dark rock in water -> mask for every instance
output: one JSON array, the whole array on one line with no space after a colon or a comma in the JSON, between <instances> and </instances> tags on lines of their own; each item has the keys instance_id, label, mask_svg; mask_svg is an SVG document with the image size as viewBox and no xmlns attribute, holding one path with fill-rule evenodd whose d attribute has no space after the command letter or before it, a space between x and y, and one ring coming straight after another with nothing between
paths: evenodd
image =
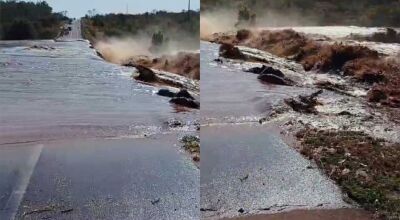
<instances>
[{"instance_id":1,"label":"dark rock in water","mask_svg":"<svg viewBox=\"0 0 400 220\"><path fill-rule=\"evenodd\" d=\"M246 57L238 48L231 44L227 44L225 43L221 45L219 49L219 54L222 58L223 57L231 59L245 59Z\"/></svg>"},{"instance_id":2,"label":"dark rock in water","mask_svg":"<svg viewBox=\"0 0 400 220\"><path fill-rule=\"evenodd\" d=\"M317 81L315 84L317 88L324 89L332 91L343 91L347 90L346 86L344 85L339 84L330 82L331 81Z\"/></svg>"},{"instance_id":3,"label":"dark rock in water","mask_svg":"<svg viewBox=\"0 0 400 220\"><path fill-rule=\"evenodd\" d=\"M262 67L255 67L248 69L244 70L245 72L249 72L257 74L260 74L264 68L264 64Z\"/></svg>"},{"instance_id":4,"label":"dark rock in water","mask_svg":"<svg viewBox=\"0 0 400 220\"><path fill-rule=\"evenodd\" d=\"M257 74L270 74L283 78L286 76L279 70L269 66L262 65L262 67L257 67L251 68L247 70L244 71L249 72L251 72Z\"/></svg>"},{"instance_id":5,"label":"dark rock in water","mask_svg":"<svg viewBox=\"0 0 400 220\"><path fill-rule=\"evenodd\" d=\"M124 66L129 67L136 67L137 66L134 62L130 61L126 63L121 64Z\"/></svg>"},{"instance_id":6,"label":"dark rock in water","mask_svg":"<svg viewBox=\"0 0 400 220\"><path fill-rule=\"evenodd\" d=\"M191 100L195 100L195 99L186 89L182 89L178 92L177 93L173 92L168 89L160 89L157 93L158 95L167 97L176 98L185 98Z\"/></svg>"},{"instance_id":7,"label":"dark rock in water","mask_svg":"<svg viewBox=\"0 0 400 220\"><path fill-rule=\"evenodd\" d=\"M182 97L175 97L170 100L170 104L171 103L187 107L192 108L200 109L200 103L195 100Z\"/></svg>"},{"instance_id":8,"label":"dark rock in water","mask_svg":"<svg viewBox=\"0 0 400 220\"><path fill-rule=\"evenodd\" d=\"M275 75L271 74L262 74L258 76L258 79L265 82L273 84L282 85L290 85L290 83L286 80L285 79Z\"/></svg>"},{"instance_id":9,"label":"dark rock in water","mask_svg":"<svg viewBox=\"0 0 400 220\"><path fill-rule=\"evenodd\" d=\"M316 98L317 98L318 94L319 96L323 91L324 90L320 90L307 96L301 95L299 95L297 99L293 98L289 98L284 100L286 104L290 106L293 110L298 112L310 114L310 113L315 114L317 114L317 112L315 108L315 106L319 104Z\"/></svg>"},{"instance_id":10,"label":"dark rock in water","mask_svg":"<svg viewBox=\"0 0 400 220\"><path fill-rule=\"evenodd\" d=\"M139 75L134 77L137 81L138 80L146 82L153 82L157 81L157 77L155 73L150 69L146 67L141 65L137 65L136 67L137 71L138 69Z\"/></svg>"},{"instance_id":11,"label":"dark rock in water","mask_svg":"<svg viewBox=\"0 0 400 220\"><path fill-rule=\"evenodd\" d=\"M240 213L244 213L244 209L242 208L241 208L237 211Z\"/></svg>"},{"instance_id":12,"label":"dark rock in water","mask_svg":"<svg viewBox=\"0 0 400 220\"><path fill-rule=\"evenodd\" d=\"M176 96L176 93L173 92L167 89L161 89L156 93L161 96L169 97L171 98Z\"/></svg>"},{"instance_id":13,"label":"dark rock in water","mask_svg":"<svg viewBox=\"0 0 400 220\"><path fill-rule=\"evenodd\" d=\"M194 98L186 89L182 89L174 96L177 97L181 97L190 99L194 100Z\"/></svg>"},{"instance_id":14,"label":"dark rock in water","mask_svg":"<svg viewBox=\"0 0 400 220\"><path fill-rule=\"evenodd\" d=\"M184 124L180 121L175 119L171 119L173 120L168 120L170 121L166 122L165 123L168 127L173 128L182 127Z\"/></svg>"},{"instance_id":15,"label":"dark rock in water","mask_svg":"<svg viewBox=\"0 0 400 220\"><path fill-rule=\"evenodd\" d=\"M398 33L395 29L391 28L386 28L386 32L378 32L373 34L369 37L367 37L367 40L372 41L386 43L400 43L400 33Z\"/></svg>"},{"instance_id":16,"label":"dark rock in water","mask_svg":"<svg viewBox=\"0 0 400 220\"><path fill-rule=\"evenodd\" d=\"M104 59L103 55L99 52L97 50L96 53L100 58Z\"/></svg>"},{"instance_id":17,"label":"dark rock in water","mask_svg":"<svg viewBox=\"0 0 400 220\"><path fill-rule=\"evenodd\" d=\"M285 75L278 69L273 68L273 67L263 65L260 67L254 67L244 71L249 72L251 72L256 74L260 74L258 77L258 79L268 83L280 85L288 85L288 86L293 84L293 81L285 77Z\"/></svg>"},{"instance_id":18,"label":"dark rock in water","mask_svg":"<svg viewBox=\"0 0 400 220\"><path fill-rule=\"evenodd\" d=\"M213 60L216 62L222 64L223 62L224 61L220 58L217 58Z\"/></svg>"}]
</instances>

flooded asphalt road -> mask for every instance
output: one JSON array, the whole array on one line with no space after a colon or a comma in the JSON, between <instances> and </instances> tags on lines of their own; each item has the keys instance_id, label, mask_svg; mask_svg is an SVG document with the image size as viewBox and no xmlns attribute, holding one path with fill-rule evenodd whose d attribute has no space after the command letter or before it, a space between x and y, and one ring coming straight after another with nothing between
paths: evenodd
<instances>
[{"instance_id":1,"label":"flooded asphalt road","mask_svg":"<svg viewBox=\"0 0 400 220\"><path fill-rule=\"evenodd\" d=\"M100 59L86 41L69 40L60 42L48 41L34 41L0 42L0 112L0 144L18 142L73 138L85 136L90 137L94 136L99 137L138 135L144 132L151 133L157 133L162 129L161 125L171 119L177 119L191 124L196 118L197 112L182 112L178 113L170 103L168 98L156 95L157 88L141 84L131 79L133 69L107 63ZM30 48L34 45L50 49L42 49Z\"/></svg>"},{"instance_id":2,"label":"flooded asphalt road","mask_svg":"<svg viewBox=\"0 0 400 220\"><path fill-rule=\"evenodd\" d=\"M337 186L297 152L284 143L278 131L258 124L258 119L270 112L272 106L284 98L296 95L305 90L301 88L266 85L257 80L257 75L243 72L240 64L231 63L217 64L213 61L218 55L218 45L201 42L201 62L202 74L201 87L202 91L201 100L202 105L201 118L202 122L201 133L201 178L200 182L202 217L208 219L230 218L238 216L289 211L295 209L321 209L325 208L336 209L336 208L351 207L343 201L341 193Z\"/></svg>"},{"instance_id":3,"label":"flooded asphalt road","mask_svg":"<svg viewBox=\"0 0 400 220\"><path fill-rule=\"evenodd\" d=\"M279 86L268 84L264 84L258 80L256 74L248 73L243 71L243 67L238 63L225 62L221 64L212 60L218 58L218 45L205 42L201 42L201 90L201 119L203 124L251 122L258 122L260 117L264 117L272 108L275 105L283 99L295 94L301 93L308 90L302 88Z\"/></svg>"},{"instance_id":4,"label":"flooded asphalt road","mask_svg":"<svg viewBox=\"0 0 400 220\"><path fill-rule=\"evenodd\" d=\"M132 69L105 62L98 57L87 41L80 39L80 33L73 30L70 35L63 38L56 42L51 40L39 41L0 41L0 48L0 219L186 219L199 219L199 171L180 147L178 139L186 133L195 131L194 122L197 118L198 111L179 112L168 102L168 98L155 95L157 88L141 84L131 79ZM184 126L173 130L166 123L171 120L180 120ZM73 24L75 28L79 27L79 21Z\"/></svg>"}]
</instances>

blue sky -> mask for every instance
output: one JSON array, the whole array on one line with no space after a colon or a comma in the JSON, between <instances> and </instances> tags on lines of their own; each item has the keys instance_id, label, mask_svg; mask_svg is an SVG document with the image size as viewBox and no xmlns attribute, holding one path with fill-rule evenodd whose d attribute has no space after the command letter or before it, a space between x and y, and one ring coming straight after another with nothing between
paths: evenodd
<instances>
[{"instance_id":1,"label":"blue sky","mask_svg":"<svg viewBox=\"0 0 400 220\"><path fill-rule=\"evenodd\" d=\"M52 7L55 12L64 11L64 10L68 11L68 16L71 17L76 17L76 18L84 16L88 10L95 9L101 14L106 13L125 13L127 4L128 6L129 13L135 14L137 13L150 12L153 10L180 11L184 9L186 10L188 6L188 0L90 0L44 0ZM200 0L191 0L192 9L196 10L200 8Z\"/></svg>"}]
</instances>

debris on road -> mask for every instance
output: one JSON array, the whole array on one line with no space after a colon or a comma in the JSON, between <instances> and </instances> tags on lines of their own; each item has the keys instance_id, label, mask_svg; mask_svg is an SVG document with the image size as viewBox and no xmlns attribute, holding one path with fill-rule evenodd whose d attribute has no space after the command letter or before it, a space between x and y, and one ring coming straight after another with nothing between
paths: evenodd
<instances>
[{"instance_id":1,"label":"debris on road","mask_svg":"<svg viewBox=\"0 0 400 220\"><path fill-rule=\"evenodd\" d=\"M162 199L158 198L156 199L151 201L151 204L154 205L158 204L161 200Z\"/></svg>"},{"instance_id":2,"label":"debris on road","mask_svg":"<svg viewBox=\"0 0 400 220\"><path fill-rule=\"evenodd\" d=\"M298 112L310 114L316 114L318 113L315 108L315 106L319 104L317 100L317 96L321 94L324 91L322 90L317 90L319 91L315 92L308 96L300 95L295 99L296 98L289 98L284 100L286 104L290 106L293 110Z\"/></svg>"},{"instance_id":3,"label":"debris on road","mask_svg":"<svg viewBox=\"0 0 400 220\"><path fill-rule=\"evenodd\" d=\"M249 178L249 174L247 174L247 175L241 178L238 179L242 182L248 179Z\"/></svg>"}]
</instances>

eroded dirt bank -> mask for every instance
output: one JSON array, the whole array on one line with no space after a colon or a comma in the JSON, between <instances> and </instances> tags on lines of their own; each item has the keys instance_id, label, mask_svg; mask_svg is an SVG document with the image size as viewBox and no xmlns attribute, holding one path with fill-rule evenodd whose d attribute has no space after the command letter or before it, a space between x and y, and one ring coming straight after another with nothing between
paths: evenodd
<instances>
[{"instance_id":1,"label":"eroded dirt bank","mask_svg":"<svg viewBox=\"0 0 400 220\"><path fill-rule=\"evenodd\" d=\"M351 81L358 83L362 83L369 88L367 99L371 102L380 103L392 107L400 108L400 77L398 73L400 70L400 64L397 57L391 57L381 54L374 50L362 45L349 45L342 42L336 42L328 38L316 40L303 34L290 29L282 30L251 30L243 29L233 33L216 33L202 39L212 42L222 44L220 51L221 55L229 58L238 59L242 59L250 61L263 61L252 56L247 56L234 46L244 46L257 49L268 52L274 55L294 61L302 65L305 71L312 71L322 73L331 73L346 77Z\"/></svg>"},{"instance_id":2,"label":"eroded dirt bank","mask_svg":"<svg viewBox=\"0 0 400 220\"><path fill-rule=\"evenodd\" d=\"M146 67L178 74L189 78L199 80L200 78L200 53L179 52L179 53L172 55L164 55L158 58L153 58L146 56L142 56L132 57L122 63L122 65L128 66L132 66L141 65Z\"/></svg>"},{"instance_id":3,"label":"eroded dirt bank","mask_svg":"<svg viewBox=\"0 0 400 220\"><path fill-rule=\"evenodd\" d=\"M397 219L400 213L398 191L400 187L400 167L395 163L400 157L398 148L400 130L398 117L399 109L399 73L400 67L397 54L386 53L378 48L390 48L397 51L398 45L378 43L369 43L328 36L302 33L290 29L278 30L255 29L213 34L202 39L220 44L220 58L214 61L218 63L231 63L249 74L256 73L261 83L273 84L279 87L295 88L308 88L308 91L292 97L283 99L273 107L272 112L259 120L261 124L276 124L284 135L293 136L295 140L291 145L306 157L314 161L323 172L340 186L343 192L367 210L375 213L374 218ZM315 32L334 32L334 27L313 27Z\"/></svg>"},{"instance_id":4,"label":"eroded dirt bank","mask_svg":"<svg viewBox=\"0 0 400 220\"><path fill-rule=\"evenodd\" d=\"M180 108L193 108L198 109L200 106L199 97L200 61L200 56L199 52L176 51L171 48L165 48L170 45L153 45L146 40L132 38L134 39L114 39L99 41L93 46L96 49L99 56L107 61L128 67L133 67L135 70L131 77L140 82L154 86L161 87L157 93L159 95L171 98L169 102Z\"/></svg>"}]
</instances>

